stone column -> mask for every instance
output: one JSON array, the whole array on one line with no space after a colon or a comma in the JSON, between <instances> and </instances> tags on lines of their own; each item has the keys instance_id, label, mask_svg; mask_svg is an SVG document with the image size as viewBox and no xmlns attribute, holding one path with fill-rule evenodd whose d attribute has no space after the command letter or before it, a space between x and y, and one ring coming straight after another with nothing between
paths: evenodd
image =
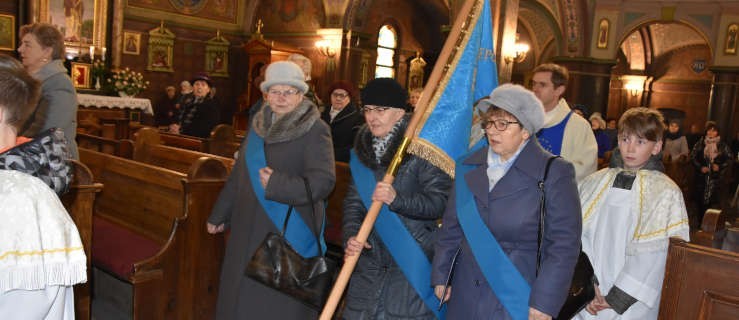
<instances>
[{"instance_id":1,"label":"stone column","mask_svg":"<svg viewBox=\"0 0 739 320\"><path fill-rule=\"evenodd\" d=\"M607 113L610 80L612 67L616 64L616 60L604 60L582 57L578 58L562 57L555 57L553 62L565 66L569 71L569 81L567 89L565 93L565 99L571 104L583 104L588 107L590 112L599 112L605 117Z\"/></svg>"},{"instance_id":2,"label":"stone column","mask_svg":"<svg viewBox=\"0 0 739 320\"><path fill-rule=\"evenodd\" d=\"M504 57L512 55L515 50L516 36L518 21L518 16L520 0L498 0L491 3L492 15L498 19L493 21L494 33L497 30L496 48L501 48L497 50L498 60L498 82L501 84L510 82L513 70L513 62L506 62ZM495 4L497 4L498 12L496 13L494 8L496 8Z\"/></svg>"},{"instance_id":3,"label":"stone column","mask_svg":"<svg viewBox=\"0 0 739 320\"><path fill-rule=\"evenodd\" d=\"M713 67L709 69L714 75L707 117L708 119L716 122L722 136L726 139L731 139L735 135L734 133L737 128L733 128L735 112L739 98L739 68L735 67Z\"/></svg>"}]
</instances>

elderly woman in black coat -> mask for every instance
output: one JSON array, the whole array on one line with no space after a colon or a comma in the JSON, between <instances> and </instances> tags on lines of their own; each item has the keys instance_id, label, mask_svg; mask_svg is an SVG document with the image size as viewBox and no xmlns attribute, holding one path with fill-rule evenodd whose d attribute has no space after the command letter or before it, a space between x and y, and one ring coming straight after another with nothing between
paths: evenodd
<instances>
[{"instance_id":1,"label":"elderly woman in black coat","mask_svg":"<svg viewBox=\"0 0 739 320\"><path fill-rule=\"evenodd\" d=\"M344 319L432 319L438 316L437 303L430 282L432 258L438 219L442 216L451 184L451 177L422 158L410 155L406 156L393 183L380 182L402 140L410 117L405 114L406 92L394 79L378 78L369 82L362 93L363 109L366 125L360 128L354 144L355 151L350 162L353 181L348 190L344 203L343 236L346 243L345 252L347 256L361 254L349 284L343 313ZM359 243L355 238L372 200L384 202L384 206L366 243Z\"/></svg>"},{"instance_id":2,"label":"elderly woman in black coat","mask_svg":"<svg viewBox=\"0 0 739 320\"><path fill-rule=\"evenodd\" d=\"M344 81L337 81L329 87L330 96L329 100L330 104L321 114L321 118L330 125L334 150L335 160L342 162L349 162L350 149L352 148L355 136L360 126L364 123L363 118L353 100L356 96L354 87L351 83Z\"/></svg>"},{"instance_id":3,"label":"elderly woman in black coat","mask_svg":"<svg viewBox=\"0 0 739 320\"><path fill-rule=\"evenodd\" d=\"M269 232L279 233L290 206L294 207L285 236L292 247L305 257L317 255L324 244L311 241L296 243L291 240L291 235L302 234L311 239L319 232L324 218L324 200L334 187L335 177L332 146L329 128L320 118L316 106L302 94L308 89L302 70L292 62L281 61L270 64L266 71L266 80L259 86L266 95L266 105L256 113L231 174L208 220L207 229L210 233L221 232L230 227L231 231L223 263L217 306L216 319L316 319L317 312L290 296L265 286L244 275L245 268L256 250ZM309 200L304 179L308 181L313 196ZM290 224L296 221L300 222L294 229Z\"/></svg>"}]
</instances>

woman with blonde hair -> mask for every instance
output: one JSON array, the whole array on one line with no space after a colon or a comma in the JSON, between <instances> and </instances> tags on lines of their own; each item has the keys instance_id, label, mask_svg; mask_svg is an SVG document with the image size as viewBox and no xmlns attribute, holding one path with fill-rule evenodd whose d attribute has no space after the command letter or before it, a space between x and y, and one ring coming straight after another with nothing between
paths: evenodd
<instances>
[{"instance_id":1,"label":"woman with blonde hair","mask_svg":"<svg viewBox=\"0 0 739 320\"><path fill-rule=\"evenodd\" d=\"M73 159L78 159L77 145L75 141L77 124L76 119L78 106L76 92L72 82L63 63L63 57L65 50L63 35L55 26L47 23L36 23L22 26L20 30L21 43L17 50L20 55L23 65L30 74L41 83L41 98L33 113L23 126L20 132L23 136L31 137L52 128L61 128L67 141L70 155Z\"/></svg>"}]
</instances>

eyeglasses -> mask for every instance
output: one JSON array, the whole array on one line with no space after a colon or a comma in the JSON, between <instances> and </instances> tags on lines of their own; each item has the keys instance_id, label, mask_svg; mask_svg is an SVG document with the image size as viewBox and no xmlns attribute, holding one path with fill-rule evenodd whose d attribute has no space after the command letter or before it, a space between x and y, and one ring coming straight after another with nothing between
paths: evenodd
<instances>
[{"instance_id":1,"label":"eyeglasses","mask_svg":"<svg viewBox=\"0 0 739 320\"><path fill-rule=\"evenodd\" d=\"M486 120L481 123L483 129L489 129L494 126L498 131L503 131L507 130L508 126L511 124L519 124L520 126L520 122L516 121L510 121L502 119L497 119L495 120Z\"/></svg>"},{"instance_id":2,"label":"eyeglasses","mask_svg":"<svg viewBox=\"0 0 739 320\"><path fill-rule=\"evenodd\" d=\"M342 99L348 97L348 94L341 93L335 92L330 95L333 97Z\"/></svg>"},{"instance_id":3,"label":"eyeglasses","mask_svg":"<svg viewBox=\"0 0 739 320\"><path fill-rule=\"evenodd\" d=\"M375 112L379 115L385 114L384 113L384 112L392 108L390 107L380 107L378 106L376 107L365 106L361 108L361 111L365 114Z\"/></svg>"},{"instance_id":4,"label":"eyeglasses","mask_svg":"<svg viewBox=\"0 0 739 320\"><path fill-rule=\"evenodd\" d=\"M294 89L289 89L287 90L282 91L278 90L269 90L268 93L269 95L286 97L298 94L299 92L298 90Z\"/></svg>"}]
</instances>

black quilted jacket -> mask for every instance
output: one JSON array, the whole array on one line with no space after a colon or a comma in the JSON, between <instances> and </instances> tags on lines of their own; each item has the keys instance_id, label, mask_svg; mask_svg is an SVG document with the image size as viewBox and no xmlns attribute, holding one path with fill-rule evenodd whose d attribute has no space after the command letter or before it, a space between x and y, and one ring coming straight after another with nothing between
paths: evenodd
<instances>
[{"instance_id":1,"label":"black quilted jacket","mask_svg":"<svg viewBox=\"0 0 739 320\"><path fill-rule=\"evenodd\" d=\"M50 129L40 134L30 141L16 146L0 154L0 170L13 170L23 172L38 178L45 182L48 185L59 195L64 194L67 190L72 178L71 168L66 161L68 158L67 146L62 129Z\"/></svg>"}]
</instances>

